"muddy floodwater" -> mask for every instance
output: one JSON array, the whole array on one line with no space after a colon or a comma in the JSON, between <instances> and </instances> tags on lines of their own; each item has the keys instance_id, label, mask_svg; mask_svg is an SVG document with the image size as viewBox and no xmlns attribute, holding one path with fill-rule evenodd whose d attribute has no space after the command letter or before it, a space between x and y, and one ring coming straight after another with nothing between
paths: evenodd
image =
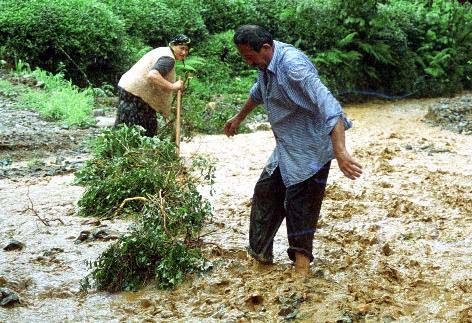
<instances>
[{"instance_id":1,"label":"muddy floodwater","mask_svg":"<svg viewBox=\"0 0 472 323\"><path fill-rule=\"evenodd\" d=\"M0 178L0 285L13 291L20 297L20 305L10 308L0 307L0 322L144 321L215 322L269 322L291 320L306 322L472 322L472 137L429 125L423 121L428 105L436 100L408 100L391 103L371 103L345 107L346 114L354 121L354 128L347 132L347 146L364 168L364 175L355 182L344 177L333 161L318 229L314 241L314 261L307 279L295 276L285 251L288 247L284 223L276 237L274 253L275 264L263 266L252 262L245 253L253 186L274 146L272 131L262 131L238 135L229 139L221 135L195 137L191 142L183 143L182 152L187 160L200 153L216 164L216 179L213 196L205 186L201 191L212 203L215 215L204 229L205 253L214 266L212 270L191 280L172 291L158 291L152 284L140 291L111 294L100 292L80 293L80 281L87 273L86 261L94 260L113 240L104 238L77 240L81 232L106 229L118 235L126 231L129 223L122 220L96 222L75 216L77 201L83 192L82 188L74 185L72 171L50 176L21 176ZM3 251L3 247L13 239L23 242L24 248L18 251ZM75 160L88 157L79 151L74 156ZM47 225L38 218L47 219Z\"/></svg>"}]
</instances>

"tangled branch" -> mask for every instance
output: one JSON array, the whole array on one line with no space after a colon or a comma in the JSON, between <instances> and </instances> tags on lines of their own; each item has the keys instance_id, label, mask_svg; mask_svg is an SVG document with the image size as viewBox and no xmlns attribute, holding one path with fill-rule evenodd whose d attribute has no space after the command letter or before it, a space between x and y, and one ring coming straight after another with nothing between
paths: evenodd
<instances>
[{"instance_id":1,"label":"tangled branch","mask_svg":"<svg viewBox=\"0 0 472 323\"><path fill-rule=\"evenodd\" d=\"M34 209L34 205L32 200L29 194L30 190L30 186L28 186L27 189L27 197L29 201L30 205L25 209L20 212L24 213L28 211L31 211L35 217L36 216L45 226L50 226L49 222L57 221L64 225L64 223L60 218L56 218L52 219L41 218L37 211Z\"/></svg>"}]
</instances>

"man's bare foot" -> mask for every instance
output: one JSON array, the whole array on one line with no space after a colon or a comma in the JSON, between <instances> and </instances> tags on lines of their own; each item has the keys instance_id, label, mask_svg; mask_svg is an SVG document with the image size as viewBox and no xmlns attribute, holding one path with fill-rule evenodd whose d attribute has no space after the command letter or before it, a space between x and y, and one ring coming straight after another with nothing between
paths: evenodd
<instances>
[{"instance_id":1,"label":"man's bare foot","mask_svg":"<svg viewBox=\"0 0 472 323\"><path fill-rule=\"evenodd\" d=\"M295 252L295 272L300 275L304 276L308 276L310 269L310 260L308 257L301 253L297 252Z\"/></svg>"},{"instance_id":2,"label":"man's bare foot","mask_svg":"<svg viewBox=\"0 0 472 323\"><path fill-rule=\"evenodd\" d=\"M261 274L266 274L274 270L274 264L269 262L263 262L259 261L256 259L252 258L249 263L249 265L252 270L252 271L257 272Z\"/></svg>"}]
</instances>

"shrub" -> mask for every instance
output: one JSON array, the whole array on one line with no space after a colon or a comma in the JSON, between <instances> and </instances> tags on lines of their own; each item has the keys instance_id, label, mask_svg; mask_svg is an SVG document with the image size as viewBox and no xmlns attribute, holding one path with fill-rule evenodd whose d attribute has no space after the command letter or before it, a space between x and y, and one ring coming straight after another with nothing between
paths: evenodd
<instances>
[{"instance_id":1,"label":"shrub","mask_svg":"<svg viewBox=\"0 0 472 323\"><path fill-rule=\"evenodd\" d=\"M292 33L288 21L282 19L297 6L298 0L252 0L256 8L257 16L255 22L259 25L264 27L271 32L273 36L277 39L285 41L289 41L290 40L286 37Z\"/></svg>"},{"instance_id":2,"label":"shrub","mask_svg":"<svg viewBox=\"0 0 472 323\"><path fill-rule=\"evenodd\" d=\"M184 110L183 119L183 128L185 134L191 134L195 132L212 133L221 133L224 125L229 118L235 115L244 103L250 89L256 77L256 71L245 69L238 73L232 69L232 65L225 61L221 62L218 52L218 46L208 47L205 44L197 49L196 53L200 53L200 50L204 50L206 54L206 59L197 56L193 56L185 63L190 66L194 62L199 62L198 68L193 71L193 77L189 83L188 89L185 91L183 103ZM243 132L249 129L243 124L241 128ZM236 57L230 59L236 59Z\"/></svg>"},{"instance_id":3,"label":"shrub","mask_svg":"<svg viewBox=\"0 0 472 323\"><path fill-rule=\"evenodd\" d=\"M208 40L200 44L196 47L195 54L199 56L204 57L206 61L214 62L214 64L210 64L200 71L198 75L207 75L214 79L214 74L220 71L229 73L230 75L235 74L246 73L251 69L243 60L233 42L234 30L228 30L228 31L211 35ZM217 65L216 69L212 69L213 65Z\"/></svg>"},{"instance_id":4,"label":"shrub","mask_svg":"<svg viewBox=\"0 0 472 323\"><path fill-rule=\"evenodd\" d=\"M87 187L82 197L78 202L79 210L79 215L84 216L107 217L112 216L122 201L126 198L155 193L161 189L166 191L177 180L175 170L182 165L175 152L175 145L167 139L152 138L144 137L138 129L134 128L123 127L120 131L106 130L98 136L93 145L94 157L86 163L85 167L76 174L76 182ZM130 204L130 209L139 212L143 206L139 203Z\"/></svg>"},{"instance_id":5,"label":"shrub","mask_svg":"<svg viewBox=\"0 0 472 323\"><path fill-rule=\"evenodd\" d=\"M106 130L98 137L94 144L92 159L76 175L77 183L85 185L87 190L79 201L79 214L88 216L111 217L118 216L122 210L126 210L136 221L128 233L123 236L94 261L89 264L93 271L83 280L83 287L88 289L92 284L99 289L109 291L134 290L154 278L159 288L171 288L185 279L186 274L205 269L205 262L195 244L206 218L212 214L209 203L203 200L195 187L200 181L193 175L198 169L206 179L212 179L212 166L199 160L194 164L196 168L185 168L182 161L176 154L175 145L169 141L168 137L160 134L156 137L150 138L143 136L144 128L122 126L117 131Z\"/></svg>"},{"instance_id":6,"label":"shrub","mask_svg":"<svg viewBox=\"0 0 472 323\"><path fill-rule=\"evenodd\" d=\"M317 0L302 0L294 4L287 6L284 11L280 14L280 28L285 34L279 39L291 43L310 54L332 48L336 42L345 32L340 15L340 5L338 0L329 1Z\"/></svg>"},{"instance_id":7,"label":"shrub","mask_svg":"<svg viewBox=\"0 0 472 323\"><path fill-rule=\"evenodd\" d=\"M388 4L379 4L376 18L370 24L369 37L379 39L388 44L394 64L388 68L381 66L377 68L378 74L379 86L389 92L396 95L415 93L418 91L419 82L422 82L421 71L417 69L416 62L417 57L413 48L411 48L411 41L408 35L412 33L417 33L417 29L415 25L417 21L417 6L411 1L394 1Z\"/></svg>"},{"instance_id":8,"label":"shrub","mask_svg":"<svg viewBox=\"0 0 472 323\"><path fill-rule=\"evenodd\" d=\"M135 0L101 0L110 7L112 11L124 21L124 26L126 31L130 36L140 39L148 45L153 47L166 46L173 35L180 33L185 33L193 40L197 42L205 38L207 34L207 31L200 12L200 6L198 2L194 1L174 1L152 0L145 1ZM187 18L192 16L192 20Z\"/></svg>"},{"instance_id":9,"label":"shrub","mask_svg":"<svg viewBox=\"0 0 472 323\"><path fill-rule=\"evenodd\" d=\"M240 25L257 22L258 18L256 8L253 1L237 0L205 0L204 2L202 14L209 33L218 33L237 28Z\"/></svg>"},{"instance_id":10,"label":"shrub","mask_svg":"<svg viewBox=\"0 0 472 323\"><path fill-rule=\"evenodd\" d=\"M4 44L4 51L10 60L16 60L21 59L28 62L33 67L40 67L54 73L64 72L67 77L71 77L79 84L87 84L85 74L93 81L111 80L118 73L122 72L128 56L124 43L127 37L122 21L110 11L107 6L95 0L27 0L18 2L14 0L3 0L0 15L0 43Z\"/></svg>"},{"instance_id":11,"label":"shrub","mask_svg":"<svg viewBox=\"0 0 472 323\"><path fill-rule=\"evenodd\" d=\"M294 44L312 56L327 84L334 92L345 93L362 91L383 97L411 94L434 95L448 94L462 89L462 83L467 84L466 72L468 67L467 62L471 58L470 5L459 5L457 1L436 1L432 4L420 0L413 3L401 0L391 1L387 3L376 0L362 1L358 0L340 1L313 1L303 0L294 5L288 5L280 15L279 29L289 31L284 40Z\"/></svg>"},{"instance_id":12,"label":"shrub","mask_svg":"<svg viewBox=\"0 0 472 323\"><path fill-rule=\"evenodd\" d=\"M436 1L431 4L427 3L423 4L418 8L418 12L420 20L418 27L422 32L418 42L414 44L418 57L419 68L427 75L429 79L424 88L422 94L425 95L431 95L450 94L462 89L466 77L465 70L467 63L472 57L472 7L470 4L462 5L455 1L450 1L443 0Z\"/></svg>"},{"instance_id":13,"label":"shrub","mask_svg":"<svg viewBox=\"0 0 472 323\"><path fill-rule=\"evenodd\" d=\"M184 109L183 126L186 134L191 134L197 132L210 134L221 133L227 120L237 114L248 96L248 92L253 82L252 78L244 77L239 77L231 78L226 73L226 79L219 75L221 81L214 82L206 78L192 80L189 89L185 92L184 103ZM248 132L244 122L241 127L241 132ZM251 114L248 121L255 115Z\"/></svg>"},{"instance_id":14,"label":"shrub","mask_svg":"<svg viewBox=\"0 0 472 323\"><path fill-rule=\"evenodd\" d=\"M178 33L183 33L192 38L193 46L206 39L208 35L208 33L202 14L203 7L199 0L190 0L186 1L176 0L167 0L168 5L175 13L172 20L171 18L166 24L170 26L174 32L173 34Z\"/></svg>"},{"instance_id":15,"label":"shrub","mask_svg":"<svg viewBox=\"0 0 472 323\"><path fill-rule=\"evenodd\" d=\"M188 274L206 269L205 261L202 257L199 249L188 247L183 242L174 242L166 236L161 224L156 226L155 222L146 220L141 224L137 225L127 234L122 237L99 256L97 260L88 264L93 270L82 282L83 288L87 289L93 286L100 290L111 292L126 290L138 290L144 283L154 280L158 288L167 289L173 288L184 280Z\"/></svg>"}]
</instances>

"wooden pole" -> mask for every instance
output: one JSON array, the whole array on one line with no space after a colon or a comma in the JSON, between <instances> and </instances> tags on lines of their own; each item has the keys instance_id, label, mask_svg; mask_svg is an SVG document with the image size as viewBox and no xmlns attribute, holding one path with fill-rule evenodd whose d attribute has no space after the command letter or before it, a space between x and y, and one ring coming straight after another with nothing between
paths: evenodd
<instances>
[{"instance_id":1,"label":"wooden pole","mask_svg":"<svg viewBox=\"0 0 472 323\"><path fill-rule=\"evenodd\" d=\"M176 117L176 144L177 150L176 150L178 157L180 154L180 134L181 114L182 96L182 92L180 89L177 93L177 98ZM179 75L178 79L180 82L181 78Z\"/></svg>"}]
</instances>

